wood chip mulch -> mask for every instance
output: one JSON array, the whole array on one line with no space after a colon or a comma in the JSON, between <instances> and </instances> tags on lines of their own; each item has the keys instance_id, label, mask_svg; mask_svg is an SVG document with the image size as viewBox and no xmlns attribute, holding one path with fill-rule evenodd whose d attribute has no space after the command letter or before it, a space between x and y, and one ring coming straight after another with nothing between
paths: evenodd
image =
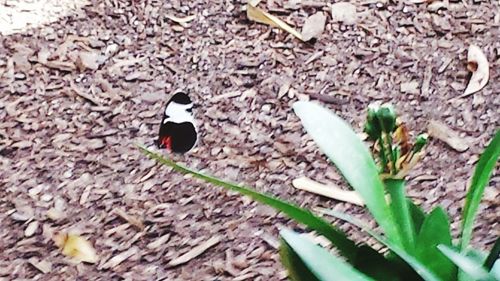
<instances>
[{"instance_id":1,"label":"wood chip mulch","mask_svg":"<svg viewBox=\"0 0 500 281\"><path fill-rule=\"evenodd\" d=\"M361 208L328 200L293 189L290 181L301 176L345 186L340 175L324 158L303 130L291 107L296 100L318 100L349 121L357 131L361 131L367 105L373 101L393 102L413 133L423 132L431 119L446 125L467 143L468 149L460 153L437 139L431 142L426 157L409 178L408 193L427 210L439 202L450 213L456 234L467 183L480 153L499 125L500 87L500 9L496 1L450 1L439 7L420 1L355 0L358 21L351 25L331 21L330 3L318 1L268 1L259 5L299 30L307 17L321 11L327 16L325 31L315 42L304 43L283 31L249 21L244 10L246 1L152 1L94 0L81 11L40 28L0 37L0 279L61 280L282 280L287 278L276 249L278 228L285 226L302 229L271 209L240 196L178 174L148 159L137 150L135 143L151 145L156 136L163 108L170 94L177 89L188 90L199 107L196 111L201 137L198 147L186 156L171 156L193 168L273 194L305 206L333 207L369 219ZM498 235L499 177L498 171L493 177L480 210L473 242L478 248L489 249ZM52 240L54 232L78 232L92 243L100 258L97 264L75 264L61 253ZM490 61L490 82L482 91L458 100L467 85L466 55L469 44L478 44ZM364 236L348 225L339 224L360 242ZM182 26L171 19L191 15L196 18Z\"/></svg>"}]
</instances>

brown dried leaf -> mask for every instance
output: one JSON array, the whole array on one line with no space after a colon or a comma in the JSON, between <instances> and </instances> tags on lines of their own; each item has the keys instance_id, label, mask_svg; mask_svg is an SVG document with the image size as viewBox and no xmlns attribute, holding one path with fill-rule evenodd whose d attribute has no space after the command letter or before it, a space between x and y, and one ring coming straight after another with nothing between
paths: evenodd
<instances>
[{"instance_id":1,"label":"brown dried leaf","mask_svg":"<svg viewBox=\"0 0 500 281\"><path fill-rule=\"evenodd\" d=\"M255 6L250 2L247 5L247 16L250 20L265 24L282 29L296 37L301 40L304 41L301 34L289 25L278 18L270 14Z\"/></svg>"},{"instance_id":2,"label":"brown dried leaf","mask_svg":"<svg viewBox=\"0 0 500 281\"><path fill-rule=\"evenodd\" d=\"M176 266L182 264L183 264L200 255L208 249L221 241L221 237L219 236L216 236L212 237L208 240L192 249L179 257L172 260L168 263L168 266Z\"/></svg>"},{"instance_id":3,"label":"brown dried leaf","mask_svg":"<svg viewBox=\"0 0 500 281\"><path fill-rule=\"evenodd\" d=\"M302 29L302 33L301 33L303 41L308 41L312 39L313 38L317 38L323 33L325 26L326 20L326 16L322 13L324 12L318 12L313 15L307 18Z\"/></svg>"},{"instance_id":4,"label":"brown dried leaf","mask_svg":"<svg viewBox=\"0 0 500 281\"><path fill-rule=\"evenodd\" d=\"M489 65L488 61L486 57L479 47L472 45L469 47L467 61L468 59L468 69L473 73L465 90L461 97L465 97L474 93L482 89L488 83L489 77Z\"/></svg>"},{"instance_id":5,"label":"brown dried leaf","mask_svg":"<svg viewBox=\"0 0 500 281\"><path fill-rule=\"evenodd\" d=\"M454 131L445 124L439 121L435 120L431 120L428 125L428 131L429 135L438 139L446 143L451 147L459 152L463 152L469 148L468 142L463 139Z\"/></svg>"}]
</instances>

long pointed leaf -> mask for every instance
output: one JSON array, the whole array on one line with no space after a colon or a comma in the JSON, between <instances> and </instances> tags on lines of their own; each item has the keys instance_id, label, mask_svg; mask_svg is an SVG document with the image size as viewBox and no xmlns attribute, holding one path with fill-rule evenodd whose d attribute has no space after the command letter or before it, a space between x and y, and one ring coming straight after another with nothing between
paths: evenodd
<instances>
[{"instance_id":1,"label":"long pointed leaf","mask_svg":"<svg viewBox=\"0 0 500 281\"><path fill-rule=\"evenodd\" d=\"M360 228L381 243L387 247L402 259L420 275L424 280L429 281L442 281L434 272L429 270L427 267L414 257L408 253L397 244L390 240L386 239L381 235L370 229L367 223L362 222L362 221L355 218L344 213L338 212L333 210L323 209L316 209L323 213L348 222Z\"/></svg>"},{"instance_id":2,"label":"long pointed leaf","mask_svg":"<svg viewBox=\"0 0 500 281\"><path fill-rule=\"evenodd\" d=\"M310 269L306 265L299 256L287 243L282 240L280 246L280 251L279 249L280 257L281 261L283 265L287 270L288 274L288 278L292 281L320 281Z\"/></svg>"},{"instance_id":3,"label":"long pointed leaf","mask_svg":"<svg viewBox=\"0 0 500 281\"><path fill-rule=\"evenodd\" d=\"M416 249L415 256L425 265L434 272L443 280L451 281L452 280L456 280L457 274L456 266L445 256L437 249L437 245L442 244L449 246L452 246L452 240L449 220L447 214L442 208L438 206L426 217L422 225L421 230L417 237L416 244Z\"/></svg>"},{"instance_id":4,"label":"long pointed leaf","mask_svg":"<svg viewBox=\"0 0 500 281\"><path fill-rule=\"evenodd\" d=\"M491 270L495 262L499 259L500 251L500 237L498 237L492 249L488 255L484 263L484 266L488 269L486 270Z\"/></svg>"},{"instance_id":5,"label":"long pointed leaf","mask_svg":"<svg viewBox=\"0 0 500 281\"><path fill-rule=\"evenodd\" d=\"M374 280L366 276L351 266L311 241L290 230L284 229L279 232L284 242L290 247L301 260L305 266L318 280L325 281L374 281Z\"/></svg>"},{"instance_id":6,"label":"long pointed leaf","mask_svg":"<svg viewBox=\"0 0 500 281\"><path fill-rule=\"evenodd\" d=\"M295 102L293 107L296 113L302 121L303 126L319 147L336 166L351 186L359 193L372 215L384 231L387 237L398 244L402 246L402 240L388 204L385 199L384 194L384 186L380 179L376 165L367 148L346 122L332 112L313 102L301 102Z\"/></svg>"},{"instance_id":7,"label":"long pointed leaf","mask_svg":"<svg viewBox=\"0 0 500 281\"><path fill-rule=\"evenodd\" d=\"M462 254L461 254L450 247L445 245L437 245L438 249L454 263L464 272L468 275L474 280L481 281L498 281L493 276L489 274L481 264L476 262L475 260Z\"/></svg>"},{"instance_id":8,"label":"long pointed leaf","mask_svg":"<svg viewBox=\"0 0 500 281\"><path fill-rule=\"evenodd\" d=\"M296 221L305 225L311 229L316 231L331 241L338 249L343 256L350 260L355 259L357 248L354 242L348 239L342 231L335 228L328 222L314 215L308 210L299 207L293 204L278 199L263 193L260 193L249 188L226 182L210 176L208 176L177 164L175 162L149 150L143 146L139 146L140 150L149 157L163 164L171 167L177 171L186 174L190 174L194 177L224 188L235 191L250 197L254 200L272 207L284 213Z\"/></svg>"},{"instance_id":9,"label":"long pointed leaf","mask_svg":"<svg viewBox=\"0 0 500 281\"><path fill-rule=\"evenodd\" d=\"M497 130L496 134L482 154L476 166L466 198L466 201L462 218L462 234L460 250L463 252L470 242L475 217L486 186L488 183L491 175L500 155L500 130Z\"/></svg>"}]
</instances>

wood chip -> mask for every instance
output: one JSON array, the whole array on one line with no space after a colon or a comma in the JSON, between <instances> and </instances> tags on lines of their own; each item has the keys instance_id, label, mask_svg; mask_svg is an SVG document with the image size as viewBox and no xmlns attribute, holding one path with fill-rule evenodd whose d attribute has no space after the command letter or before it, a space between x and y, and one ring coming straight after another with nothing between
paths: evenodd
<instances>
[{"instance_id":1,"label":"wood chip","mask_svg":"<svg viewBox=\"0 0 500 281\"><path fill-rule=\"evenodd\" d=\"M33 257L29 259L29 263L41 272L45 274L46 274L52 271L52 263L48 261L44 260L40 260L40 262L37 258Z\"/></svg>"},{"instance_id":2,"label":"wood chip","mask_svg":"<svg viewBox=\"0 0 500 281\"><path fill-rule=\"evenodd\" d=\"M170 233L168 233L160 237L154 241L150 243L146 246L148 249L153 250L159 248L163 246L169 241L170 237Z\"/></svg>"},{"instance_id":3,"label":"wood chip","mask_svg":"<svg viewBox=\"0 0 500 281\"><path fill-rule=\"evenodd\" d=\"M213 237L201 244L195 247L186 253L179 257L172 260L168 263L168 266L172 266L171 267L183 264L200 255L210 248L217 244L221 241L221 236L215 236Z\"/></svg>"},{"instance_id":4,"label":"wood chip","mask_svg":"<svg viewBox=\"0 0 500 281\"><path fill-rule=\"evenodd\" d=\"M89 101L95 105L101 105L101 103L95 98L89 94L88 94L84 92L79 88L75 85L73 81L70 81L70 88L74 93L88 101Z\"/></svg>"},{"instance_id":5,"label":"wood chip","mask_svg":"<svg viewBox=\"0 0 500 281\"><path fill-rule=\"evenodd\" d=\"M302 28L302 38L304 41L308 41L312 39L313 38L317 38L323 33L325 26L326 20L326 16L322 13L324 12L318 12L313 15L307 18Z\"/></svg>"},{"instance_id":6,"label":"wood chip","mask_svg":"<svg viewBox=\"0 0 500 281\"><path fill-rule=\"evenodd\" d=\"M469 147L468 142L462 138L454 131L445 124L437 120L431 120L427 127L429 135L442 141L446 143L451 147L456 150L460 152L466 151Z\"/></svg>"},{"instance_id":7,"label":"wood chip","mask_svg":"<svg viewBox=\"0 0 500 281\"><path fill-rule=\"evenodd\" d=\"M30 237L33 236L38 229L39 223L37 221L33 221L29 223L24 232L24 234L26 237Z\"/></svg>"},{"instance_id":8,"label":"wood chip","mask_svg":"<svg viewBox=\"0 0 500 281\"><path fill-rule=\"evenodd\" d=\"M341 22L347 25L352 25L356 23L357 19L356 6L348 2L337 2L339 3L332 4L331 7L332 21L337 22Z\"/></svg>"},{"instance_id":9,"label":"wood chip","mask_svg":"<svg viewBox=\"0 0 500 281\"><path fill-rule=\"evenodd\" d=\"M400 88L401 92L411 94L417 94L420 92L419 87L419 83L416 81L409 81L411 82L407 82L401 83Z\"/></svg>"},{"instance_id":10,"label":"wood chip","mask_svg":"<svg viewBox=\"0 0 500 281\"><path fill-rule=\"evenodd\" d=\"M126 212L119 208L115 208L114 210L113 208L113 213L117 215L126 221L140 231L143 231L144 229L144 225L141 220L133 216L127 214Z\"/></svg>"},{"instance_id":11,"label":"wood chip","mask_svg":"<svg viewBox=\"0 0 500 281\"><path fill-rule=\"evenodd\" d=\"M139 251L137 247L132 247L126 251L122 252L119 254L114 256L101 266L102 269L114 268L129 258L134 255Z\"/></svg>"}]
</instances>

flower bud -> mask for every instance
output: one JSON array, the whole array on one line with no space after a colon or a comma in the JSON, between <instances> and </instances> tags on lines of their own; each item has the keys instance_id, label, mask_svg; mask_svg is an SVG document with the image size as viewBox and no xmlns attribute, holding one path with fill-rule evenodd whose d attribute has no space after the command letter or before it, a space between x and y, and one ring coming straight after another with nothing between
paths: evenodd
<instances>
[{"instance_id":1,"label":"flower bud","mask_svg":"<svg viewBox=\"0 0 500 281\"><path fill-rule=\"evenodd\" d=\"M415 143L413 147L413 153L417 153L421 151L423 147L427 144L428 140L428 134L424 133L417 136Z\"/></svg>"},{"instance_id":2,"label":"flower bud","mask_svg":"<svg viewBox=\"0 0 500 281\"><path fill-rule=\"evenodd\" d=\"M391 104L383 104L379 109L377 113L377 117L378 117L382 125L382 129L385 133L390 134L395 130L396 126L396 114L394 108Z\"/></svg>"},{"instance_id":3,"label":"flower bud","mask_svg":"<svg viewBox=\"0 0 500 281\"><path fill-rule=\"evenodd\" d=\"M380 137L381 131L380 124L377 117L377 113L379 108L379 106L374 104L370 104L368 107L367 118L364 128L364 132L368 134L370 140L374 141L378 139Z\"/></svg>"}]
</instances>

